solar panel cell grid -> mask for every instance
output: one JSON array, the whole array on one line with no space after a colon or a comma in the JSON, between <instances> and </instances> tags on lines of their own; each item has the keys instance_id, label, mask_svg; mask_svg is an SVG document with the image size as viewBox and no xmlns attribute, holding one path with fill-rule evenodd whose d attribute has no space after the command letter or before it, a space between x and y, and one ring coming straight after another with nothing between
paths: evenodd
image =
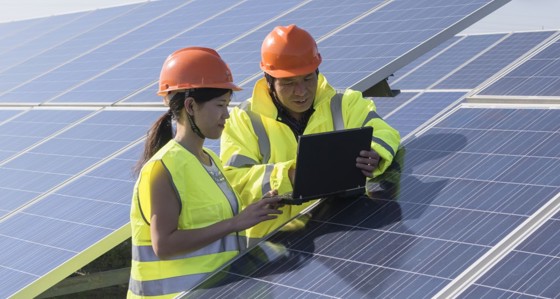
<instances>
[{"instance_id":1,"label":"solar panel cell grid","mask_svg":"<svg viewBox=\"0 0 560 299\"><path fill-rule=\"evenodd\" d=\"M177 49L188 46L198 45L218 49L233 41L246 32L268 21L280 12L292 7L298 2L294 1L285 1L273 3L265 3L254 1L248 1L232 7L221 15L213 18L188 30L188 26L183 25L185 31L132 60L118 66L114 69L81 85L58 97L50 102L82 102L82 101L111 103L120 100L135 91L150 85L157 80L164 58ZM149 90L151 102L157 100L154 95L157 88ZM135 96L125 102L137 102ZM236 80L238 76L234 73Z\"/></svg>"},{"instance_id":2,"label":"solar panel cell grid","mask_svg":"<svg viewBox=\"0 0 560 299\"><path fill-rule=\"evenodd\" d=\"M453 106L454 102L456 105L465 94L461 93L423 93L395 111L385 118L389 123L399 131L402 137L407 135L438 114Z\"/></svg>"},{"instance_id":3,"label":"solar panel cell grid","mask_svg":"<svg viewBox=\"0 0 560 299\"><path fill-rule=\"evenodd\" d=\"M86 34L88 31L92 30L118 15L130 10L139 4L135 5L117 7L110 9L101 9L86 13L70 22L61 26L57 29L42 35L38 36L34 39L5 51L0 58L0 71L12 67L44 52L82 34Z\"/></svg>"},{"instance_id":4,"label":"solar panel cell grid","mask_svg":"<svg viewBox=\"0 0 560 299\"><path fill-rule=\"evenodd\" d=\"M63 265L69 263L77 263L76 259L88 248L104 244L105 251L122 241L122 239L110 241L108 235L121 230L127 226L130 207L130 191L133 187L135 179L131 172L137 157L144 145L138 145L79 177L74 179L66 185L23 209L18 213L0 222L0 242L11 249L0 252L0 271L6 272L6 277L17 277L17 280L3 280L0 284L0 295L7 297L36 282L40 277L52 275ZM2 196L21 198L21 193L7 193L1 192ZM100 255L103 251L88 252L89 257ZM71 267L65 270L67 276L73 271ZM4 205L7 200L1 199L0 204ZM34 197L27 197L30 201ZM23 225L26 229L19 229Z\"/></svg>"},{"instance_id":5,"label":"solar panel cell grid","mask_svg":"<svg viewBox=\"0 0 560 299\"><path fill-rule=\"evenodd\" d=\"M23 63L8 69L4 69L0 75L0 91L0 102L42 102L41 98L34 98L32 90L28 90L29 94L25 97L19 95L15 96L8 96L7 93L11 91L18 94L20 85L32 80L33 82L33 89L43 88L48 88L54 82L48 81L41 84L41 80L34 80L34 79L50 72L67 64L81 56L86 54L124 35L129 31L139 27L173 8L178 6L181 1L157 1L136 7L125 14L123 14L84 34L70 40L58 46L30 58ZM62 70L59 72L60 78L55 77L52 81L57 82L67 74ZM60 91L61 86L55 84L51 89ZM72 87L64 83L63 87L67 88ZM66 80L74 79L71 77ZM75 72L79 70L74 68Z\"/></svg>"},{"instance_id":6,"label":"solar panel cell grid","mask_svg":"<svg viewBox=\"0 0 560 299\"><path fill-rule=\"evenodd\" d=\"M434 83L494 43L504 36L503 34L488 35L470 36L463 39L430 61L404 77L400 78L392 85L397 88L406 89L427 89Z\"/></svg>"},{"instance_id":7,"label":"solar panel cell grid","mask_svg":"<svg viewBox=\"0 0 560 299\"><path fill-rule=\"evenodd\" d=\"M514 33L494 47L490 49L486 52L442 81L436 84L433 88L442 89L471 89L476 87L497 72L515 60L521 57L531 49L536 46L555 32L545 31L543 32L519 33Z\"/></svg>"},{"instance_id":8,"label":"solar panel cell grid","mask_svg":"<svg viewBox=\"0 0 560 299\"><path fill-rule=\"evenodd\" d=\"M480 95L502 95L525 96L529 95L548 96L560 96L560 90L559 84L560 80L560 65L558 53L560 49L560 40L547 47L505 75L495 82L478 93Z\"/></svg>"},{"instance_id":9,"label":"solar panel cell grid","mask_svg":"<svg viewBox=\"0 0 560 299\"><path fill-rule=\"evenodd\" d=\"M464 293L464 298L475 296L479 296L479 298L489 298L498 291L508 294L522 294L528 298L553 298L560 294L560 279L557 274L560 270L560 225L560 220L557 215L548 221L507 256L483 276Z\"/></svg>"}]
</instances>

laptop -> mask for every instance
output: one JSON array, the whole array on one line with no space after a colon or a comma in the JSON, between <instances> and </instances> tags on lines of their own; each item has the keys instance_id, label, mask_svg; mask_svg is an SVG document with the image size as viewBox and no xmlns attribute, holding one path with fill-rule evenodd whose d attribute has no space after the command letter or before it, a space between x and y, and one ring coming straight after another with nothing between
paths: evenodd
<instances>
[{"instance_id":1,"label":"laptop","mask_svg":"<svg viewBox=\"0 0 560 299\"><path fill-rule=\"evenodd\" d=\"M356 166L356 160L361 150L370 150L373 130L371 126L320 133L299 136L297 152L296 168L293 192L279 195L282 204L294 204L298 205L310 200L329 197L357 195L365 193L366 178Z\"/></svg>"}]
</instances>

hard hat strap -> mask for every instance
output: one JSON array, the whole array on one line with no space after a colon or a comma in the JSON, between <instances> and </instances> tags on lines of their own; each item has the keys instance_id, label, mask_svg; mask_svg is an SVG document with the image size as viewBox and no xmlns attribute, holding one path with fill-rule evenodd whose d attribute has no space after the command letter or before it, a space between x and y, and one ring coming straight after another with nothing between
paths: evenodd
<instances>
[{"instance_id":1,"label":"hard hat strap","mask_svg":"<svg viewBox=\"0 0 560 299\"><path fill-rule=\"evenodd\" d=\"M206 138L202 132L201 132L199 128L196 124L194 118L194 116L191 116L187 111L187 118L194 133L196 133L200 138L204 139Z\"/></svg>"}]
</instances>

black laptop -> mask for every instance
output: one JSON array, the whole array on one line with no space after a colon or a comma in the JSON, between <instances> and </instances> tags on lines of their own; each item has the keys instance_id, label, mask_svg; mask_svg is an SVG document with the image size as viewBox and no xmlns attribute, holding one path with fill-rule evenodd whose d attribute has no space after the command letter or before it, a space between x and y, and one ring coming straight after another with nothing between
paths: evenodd
<instances>
[{"instance_id":1,"label":"black laptop","mask_svg":"<svg viewBox=\"0 0 560 299\"><path fill-rule=\"evenodd\" d=\"M298 144L295 177L293 192L280 195L282 204L301 204L310 200L327 197L356 195L365 193L366 178L356 166L356 160L361 150L370 150L373 130L372 126L299 136Z\"/></svg>"}]
</instances>

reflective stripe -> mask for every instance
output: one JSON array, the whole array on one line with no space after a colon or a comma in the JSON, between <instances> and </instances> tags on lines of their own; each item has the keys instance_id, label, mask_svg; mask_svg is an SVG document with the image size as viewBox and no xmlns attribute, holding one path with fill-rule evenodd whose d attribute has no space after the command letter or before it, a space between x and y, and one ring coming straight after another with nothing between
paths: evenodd
<instances>
[{"instance_id":1,"label":"reflective stripe","mask_svg":"<svg viewBox=\"0 0 560 299\"><path fill-rule=\"evenodd\" d=\"M258 162L248 157L241 155L233 155L225 165L226 166L231 166L239 168L241 167L245 167L252 166L258 164Z\"/></svg>"},{"instance_id":2,"label":"reflective stripe","mask_svg":"<svg viewBox=\"0 0 560 299\"><path fill-rule=\"evenodd\" d=\"M374 111L370 111L366 117L362 125L363 126L365 126L370 120L375 119L383 119Z\"/></svg>"},{"instance_id":3,"label":"reflective stripe","mask_svg":"<svg viewBox=\"0 0 560 299\"><path fill-rule=\"evenodd\" d=\"M129 281L129 290L136 295L143 296L155 296L168 295L182 292L190 289L194 287L209 275L205 273L203 274L196 274L180 276L157 280L145 281L141 281L135 280L131 277Z\"/></svg>"},{"instance_id":4,"label":"reflective stripe","mask_svg":"<svg viewBox=\"0 0 560 299\"><path fill-rule=\"evenodd\" d=\"M391 146L389 146L386 142L381 139L376 137L372 137L372 141L377 144L381 145L384 148L393 156L395 155L394 151Z\"/></svg>"},{"instance_id":5,"label":"reflective stripe","mask_svg":"<svg viewBox=\"0 0 560 299\"><path fill-rule=\"evenodd\" d=\"M246 244L245 237L241 236L239 240L236 235L229 235L208 245L198 250L166 258L166 260L176 260L212 254L228 251L239 251L245 248L238 243L241 238L242 245ZM161 259L157 257L151 245L143 246L132 245L132 260L142 262L147 262L160 261Z\"/></svg>"},{"instance_id":6,"label":"reflective stripe","mask_svg":"<svg viewBox=\"0 0 560 299\"><path fill-rule=\"evenodd\" d=\"M268 163L270 156L271 149L270 146L270 141L267 134L261 119L259 115L249 110L250 109L250 105L249 101L246 101L239 106L239 107L247 113L251 121L254 130L257 137L260 151L262 158L263 163Z\"/></svg>"},{"instance_id":7,"label":"reflective stripe","mask_svg":"<svg viewBox=\"0 0 560 299\"><path fill-rule=\"evenodd\" d=\"M263 176L262 189L262 193L263 195L270 191L271 190L270 177L272 172L274 168L274 164L267 164L265 168L265 172Z\"/></svg>"},{"instance_id":8,"label":"reflective stripe","mask_svg":"<svg viewBox=\"0 0 560 299\"><path fill-rule=\"evenodd\" d=\"M238 235L239 247L239 252L244 251L248 248L247 245L247 237L243 235Z\"/></svg>"},{"instance_id":9,"label":"reflective stripe","mask_svg":"<svg viewBox=\"0 0 560 299\"><path fill-rule=\"evenodd\" d=\"M342 114L342 100L343 94L338 92L332 97L331 102L331 111L333 122L333 127L335 131L344 129L344 126Z\"/></svg>"}]
</instances>

